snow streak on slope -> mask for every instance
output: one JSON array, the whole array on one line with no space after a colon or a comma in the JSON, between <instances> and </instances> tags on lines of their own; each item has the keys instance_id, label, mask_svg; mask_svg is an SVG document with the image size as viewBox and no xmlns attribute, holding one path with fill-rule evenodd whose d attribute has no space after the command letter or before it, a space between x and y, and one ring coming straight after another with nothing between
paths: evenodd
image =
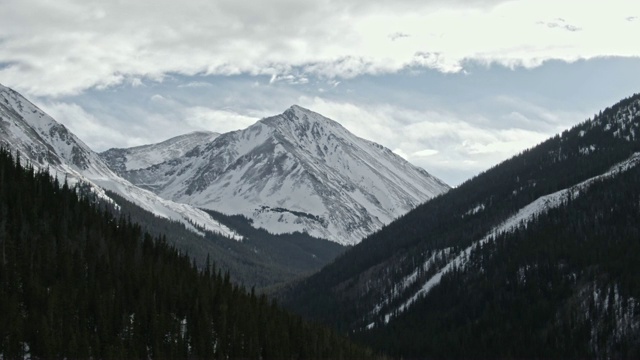
<instances>
[{"instance_id":1,"label":"snow streak on slope","mask_svg":"<svg viewBox=\"0 0 640 360\"><path fill-rule=\"evenodd\" d=\"M0 145L21 154L23 161L27 159L34 168L47 170L62 181L66 179L71 184L82 182L88 184L100 197L107 198L103 189L114 191L126 199L159 216L182 222L192 230L197 231L192 223L211 231L240 239L233 231L214 220L206 213L191 206L163 199L148 191L139 188L114 173L95 152L64 127L16 92L0 85Z\"/></svg>"},{"instance_id":2,"label":"snow streak on slope","mask_svg":"<svg viewBox=\"0 0 640 360\"><path fill-rule=\"evenodd\" d=\"M115 169L133 183L151 190L163 197L229 214L242 214L251 219L254 225L275 233L304 232L344 244L353 244L425 201L450 189L446 185L423 170L412 165L382 146L355 136L336 122L298 106L293 106L282 114L261 120L247 129L224 134L207 144L199 144L183 155L143 169ZM111 163L137 163L132 151L126 159L116 158L118 154L129 150L112 150L102 154Z\"/></svg>"},{"instance_id":3,"label":"snow streak on slope","mask_svg":"<svg viewBox=\"0 0 640 360\"><path fill-rule=\"evenodd\" d=\"M513 231L521 225L525 224L536 216L551 209L561 207L568 199L579 197L581 192L585 190L596 181L611 177L628 170L640 164L640 153L636 153L628 159L614 166L604 174L591 178L571 187L541 197L521 209L492 230L484 237L463 250L450 260L432 276L407 300L400 305L393 311L388 312L385 316L385 322L389 321L393 316L403 312L417 300L426 295L439 284L444 274L456 268L464 268L472 251L493 240L497 235ZM403 284L387 303L393 300L417 278L417 270L400 282ZM447 256L451 253L449 248L435 252L422 268L423 271L429 270L435 264L433 260L438 256ZM381 303L374 311L383 307ZM370 323L369 328L375 325Z\"/></svg>"}]
</instances>

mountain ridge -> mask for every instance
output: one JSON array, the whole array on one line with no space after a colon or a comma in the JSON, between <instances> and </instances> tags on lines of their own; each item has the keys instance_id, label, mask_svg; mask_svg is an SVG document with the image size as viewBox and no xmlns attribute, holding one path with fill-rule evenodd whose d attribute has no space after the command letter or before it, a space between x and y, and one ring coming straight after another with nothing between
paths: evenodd
<instances>
[{"instance_id":1,"label":"mountain ridge","mask_svg":"<svg viewBox=\"0 0 640 360\"><path fill-rule=\"evenodd\" d=\"M262 119L245 129L222 134L209 143L196 145L186 154L146 168L119 172L121 176L166 198L229 214L240 214L253 220L254 225L274 233L285 233L299 231L345 244L352 244L419 204L450 188L421 168L414 166L382 146L354 135L337 122L294 104L282 114ZM122 149L101 153L107 163L123 162L117 152L127 151Z\"/></svg>"},{"instance_id":2,"label":"mountain ridge","mask_svg":"<svg viewBox=\"0 0 640 360\"><path fill-rule=\"evenodd\" d=\"M425 203L365 239L317 273L280 293L281 298L290 308L307 317L326 322L343 331L352 333L383 350L393 349L392 355L408 357L422 356L497 357L526 356L522 349L537 348L547 340L548 329L565 341L556 351L569 357L607 357L587 346L591 343L600 344L599 340L586 338L584 352L571 353L570 337L583 336L573 326L603 337L600 350L614 351L617 335L606 328L599 315L589 315L570 323L554 323L556 316L561 319L584 310L575 308L574 304L604 304L593 293L624 288L629 290L629 276L639 269L628 269L624 272L614 266L624 240L630 249L636 246L629 237L620 238L611 220L598 224L614 210L621 221L635 215L624 215L624 210L637 211L635 178L639 176L640 95L634 95L606 109L595 116L480 174L448 192ZM516 308L523 312L532 310L521 303L506 305L508 299L527 300L513 288L514 281L530 291L546 289L546 297L536 299L546 312L526 319L526 334L536 333L521 339L521 344L501 350L495 346L513 334L504 328L520 316L509 312ZM637 291L627 291L619 296L626 308L609 309L610 314L628 314L640 298ZM633 344L627 337L640 322L638 317L625 318L616 316L607 320L625 330L626 344ZM491 272L492 276L504 280L493 285L493 279L484 277L487 269L504 268L507 262L506 274ZM489 311L500 321L487 322L489 328L481 329L476 326ZM599 232L584 232L606 226L610 241L603 243ZM592 283L596 276L599 290L587 293L581 285ZM527 232L535 230L536 236L546 235L543 249ZM573 224L553 224L555 214L563 219L577 218ZM632 234L637 231L629 221L618 231ZM561 263L545 263L545 254L554 254ZM435 339L423 347L415 336ZM554 239L554 232L564 231L572 237ZM487 332L487 336L469 336L470 329ZM581 255L562 252L567 243ZM597 245L601 251L595 255L584 244ZM529 286L520 273L525 270L531 274ZM540 221L554 228L551 232L537 226ZM475 297L471 289L483 289L483 297ZM626 198L616 193L618 186L630 195ZM558 288L547 289L547 276ZM538 357L550 357L554 353L536 352ZM549 307L549 298L555 299L558 308ZM504 239L521 239L510 246ZM588 206L589 216L580 214ZM511 317L498 317L508 311ZM511 253L501 251L509 246Z\"/></svg>"},{"instance_id":3,"label":"mountain ridge","mask_svg":"<svg viewBox=\"0 0 640 360\"><path fill-rule=\"evenodd\" d=\"M137 146L125 149L111 148L101 153L104 160L112 162L107 162L110 168L120 171L130 171L148 167L164 162L183 155L197 146L208 143L221 134L208 131L195 131L168 139L156 144L149 144ZM126 160L131 153L135 153L137 162L130 162L124 161L118 162L112 161L117 159L122 160ZM162 152L158 154L158 150L162 150Z\"/></svg>"},{"instance_id":4,"label":"mountain ridge","mask_svg":"<svg viewBox=\"0 0 640 360\"><path fill-rule=\"evenodd\" d=\"M161 198L151 192L140 189L119 176L106 165L101 158L62 124L56 121L16 91L0 85L0 144L19 153L35 167L49 170L55 176L63 178L72 185L82 182L90 185L91 189L102 199L109 200L103 188L117 193L158 216L181 222L193 231L199 232L194 224L207 230L226 235L232 238L241 239L232 230L216 221L203 211L186 204L181 204Z\"/></svg>"}]
</instances>

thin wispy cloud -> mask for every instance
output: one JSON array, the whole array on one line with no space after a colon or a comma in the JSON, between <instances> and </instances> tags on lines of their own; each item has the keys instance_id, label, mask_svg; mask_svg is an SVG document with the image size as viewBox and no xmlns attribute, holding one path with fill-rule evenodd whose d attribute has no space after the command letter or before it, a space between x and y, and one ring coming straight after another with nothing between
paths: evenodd
<instances>
[{"instance_id":1,"label":"thin wispy cloud","mask_svg":"<svg viewBox=\"0 0 640 360\"><path fill-rule=\"evenodd\" d=\"M560 18L554 20L549 22L539 21L538 24L547 26L549 28L556 28L566 30L572 32L580 31L583 29L579 27L571 24L568 24L564 19Z\"/></svg>"},{"instance_id":2,"label":"thin wispy cloud","mask_svg":"<svg viewBox=\"0 0 640 360\"><path fill-rule=\"evenodd\" d=\"M400 32L396 32L394 33L388 35L388 36L391 41L395 41L399 39L406 38L410 37L410 35L405 33Z\"/></svg>"}]
</instances>

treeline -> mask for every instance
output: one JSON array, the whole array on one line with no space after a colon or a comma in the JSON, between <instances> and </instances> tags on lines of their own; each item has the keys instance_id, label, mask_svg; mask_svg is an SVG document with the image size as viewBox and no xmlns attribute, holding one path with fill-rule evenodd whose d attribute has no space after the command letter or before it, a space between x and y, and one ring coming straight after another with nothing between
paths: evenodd
<instances>
[{"instance_id":1,"label":"treeline","mask_svg":"<svg viewBox=\"0 0 640 360\"><path fill-rule=\"evenodd\" d=\"M251 227L250 221L242 216L228 216L205 209L213 218L230 227L243 236L242 242L199 228L204 236L187 229L183 223L158 217L134 204L115 193L107 191L108 196L120 206L116 214L123 214L143 227L143 231L148 232L153 236L165 235L170 245L182 252L189 254L196 262L199 267L204 267L208 255L211 262L224 271L230 271L232 283L240 284L248 288L255 287L259 292L270 286L281 284L317 270L332 260L347 248L338 244L299 233L276 235L270 234L264 230Z\"/></svg>"},{"instance_id":2,"label":"treeline","mask_svg":"<svg viewBox=\"0 0 640 360\"><path fill-rule=\"evenodd\" d=\"M442 282L406 313L400 315L386 326L358 334L358 338L394 355L425 358L640 358L640 221L640 165L615 177L599 181L566 202L563 206L541 214L532 221L472 251L466 265L455 269L442 278Z\"/></svg>"},{"instance_id":3,"label":"treeline","mask_svg":"<svg viewBox=\"0 0 640 360\"><path fill-rule=\"evenodd\" d=\"M266 298L232 284L228 273L223 274L208 263L201 271L189 257L176 251L164 237L153 237L125 217L115 218L111 210L79 196L76 190L51 178L49 174L21 166L19 157L14 159L6 150L0 149L0 358L184 358L371 358L371 352L354 344L323 327L305 323L299 317L288 314Z\"/></svg>"},{"instance_id":4,"label":"treeline","mask_svg":"<svg viewBox=\"0 0 640 360\"><path fill-rule=\"evenodd\" d=\"M242 215L227 215L208 209L202 209L213 218L233 229L243 236L241 243L244 248L262 259L273 268L280 269L288 275L288 278L272 276L268 279L279 279L280 281L271 280L271 284L282 284L297 278L308 275L320 269L348 249L348 247L331 241L314 237L308 234L299 232L279 234L273 234L264 229L254 227L251 220Z\"/></svg>"}]
</instances>

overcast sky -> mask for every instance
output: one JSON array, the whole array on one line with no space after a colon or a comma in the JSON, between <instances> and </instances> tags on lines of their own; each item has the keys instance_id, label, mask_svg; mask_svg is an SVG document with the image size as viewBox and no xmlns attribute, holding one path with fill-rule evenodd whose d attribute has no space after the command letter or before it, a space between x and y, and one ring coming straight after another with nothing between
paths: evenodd
<instances>
[{"instance_id":1,"label":"overcast sky","mask_svg":"<svg viewBox=\"0 0 640 360\"><path fill-rule=\"evenodd\" d=\"M376 141L454 186L507 158L587 118L607 106L640 90L640 0L381 0L275 0L255 1L223 0L109 0L0 0L0 83L16 89L68 127L96 151L155 142L195 130L228 131L244 128L263 117L280 113L295 103L334 119L359 136Z\"/></svg>"}]
</instances>

